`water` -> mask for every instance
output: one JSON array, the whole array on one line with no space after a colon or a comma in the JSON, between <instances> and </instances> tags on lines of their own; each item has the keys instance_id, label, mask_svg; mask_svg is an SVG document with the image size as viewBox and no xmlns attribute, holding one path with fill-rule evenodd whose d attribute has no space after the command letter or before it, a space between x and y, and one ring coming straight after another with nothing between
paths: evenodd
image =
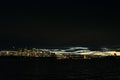
<instances>
[{"instance_id":1,"label":"water","mask_svg":"<svg viewBox=\"0 0 120 80\"><path fill-rule=\"evenodd\" d=\"M46 80L44 79L51 80L61 79L76 80L76 79L83 80L105 80L112 79L119 80L120 78L119 76L120 72L120 60L56 60L42 59L44 60L36 59L0 59L0 79L3 80L7 79L10 80Z\"/></svg>"}]
</instances>

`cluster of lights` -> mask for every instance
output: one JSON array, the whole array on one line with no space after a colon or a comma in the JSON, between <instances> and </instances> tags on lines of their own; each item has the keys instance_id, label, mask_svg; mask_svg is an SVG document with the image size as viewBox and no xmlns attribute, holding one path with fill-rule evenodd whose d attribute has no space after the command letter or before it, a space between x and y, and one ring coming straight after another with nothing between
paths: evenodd
<instances>
[{"instance_id":1,"label":"cluster of lights","mask_svg":"<svg viewBox=\"0 0 120 80\"><path fill-rule=\"evenodd\" d=\"M120 56L120 52L118 51L92 51L87 48L83 47L71 47L73 48L65 49L38 49L34 48L30 50L31 49L27 49L12 51L8 50L2 51L0 51L0 56L17 56L32 57L41 57L39 58L44 57L56 57L58 59L68 59L66 58L70 59L68 58L77 59L87 59L96 58L96 57L98 58L108 56Z\"/></svg>"}]
</instances>

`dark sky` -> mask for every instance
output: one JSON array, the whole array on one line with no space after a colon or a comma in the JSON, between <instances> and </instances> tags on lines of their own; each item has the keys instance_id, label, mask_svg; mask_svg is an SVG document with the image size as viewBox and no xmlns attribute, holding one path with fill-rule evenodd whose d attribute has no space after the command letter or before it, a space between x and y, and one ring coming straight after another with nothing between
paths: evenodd
<instances>
[{"instance_id":1,"label":"dark sky","mask_svg":"<svg viewBox=\"0 0 120 80\"><path fill-rule=\"evenodd\" d=\"M10 1L12 0L7 1L3 0L5 1L0 2L0 47L9 47L13 46L22 47L28 46L29 47L53 46L87 46L92 45L96 46L113 45L120 45L120 39L119 35L120 33L119 29L120 23L120 7L118 2L95 0L97 1L85 0L80 0L80 2L76 2L73 0L68 0L64 1L60 0L41 0L37 1L33 0L25 1L21 1L15 0L17 1Z\"/></svg>"}]
</instances>

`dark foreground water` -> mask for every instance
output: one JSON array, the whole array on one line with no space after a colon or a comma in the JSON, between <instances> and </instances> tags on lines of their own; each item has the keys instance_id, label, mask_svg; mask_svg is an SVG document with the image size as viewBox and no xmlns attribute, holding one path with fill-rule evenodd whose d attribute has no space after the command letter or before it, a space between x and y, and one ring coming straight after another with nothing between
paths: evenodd
<instances>
[{"instance_id":1,"label":"dark foreground water","mask_svg":"<svg viewBox=\"0 0 120 80\"><path fill-rule=\"evenodd\" d=\"M108 79L115 80L120 80L120 60L118 59L102 59L84 60L64 60L46 59L40 59L30 58L32 59L26 58L6 58L0 57L0 80L34 80L56 80L60 79L77 80L110 80Z\"/></svg>"}]
</instances>

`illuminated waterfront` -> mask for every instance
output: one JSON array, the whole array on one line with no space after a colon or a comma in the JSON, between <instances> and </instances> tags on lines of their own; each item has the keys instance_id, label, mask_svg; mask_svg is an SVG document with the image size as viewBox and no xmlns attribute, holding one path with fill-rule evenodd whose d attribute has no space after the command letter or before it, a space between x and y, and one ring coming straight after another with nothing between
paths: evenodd
<instances>
[{"instance_id":1,"label":"illuminated waterfront","mask_svg":"<svg viewBox=\"0 0 120 80\"><path fill-rule=\"evenodd\" d=\"M40 57L38 58L45 57L56 57L58 59L84 59L99 58L109 56L120 56L120 51L108 49L108 50L105 48L99 51L93 51L86 47L69 47L71 48L61 49L39 49L35 48L31 49L26 49L10 50L1 50L0 52L0 56L16 56L31 57Z\"/></svg>"}]
</instances>

